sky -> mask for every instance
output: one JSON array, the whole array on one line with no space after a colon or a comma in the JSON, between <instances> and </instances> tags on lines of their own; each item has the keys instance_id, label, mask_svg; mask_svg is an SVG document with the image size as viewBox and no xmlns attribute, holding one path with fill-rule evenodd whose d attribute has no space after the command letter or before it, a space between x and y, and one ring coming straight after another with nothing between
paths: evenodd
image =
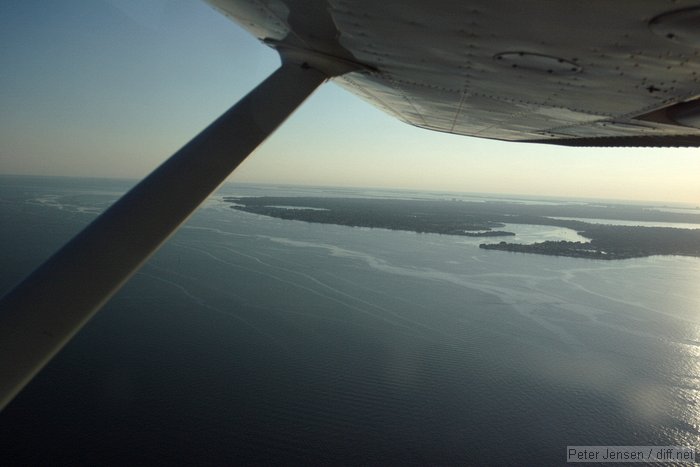
<instances>
[{"instance_id":1,"label":"sky","mask_svg":"<svg viewBox=\"0 0 700 467\"><path fill-rule=\"evenodd\" d=\"M7 0L0 2L0 174L10 174L142 178L280 66L277 54L200 0L66 0L59 2ZM325 84L227 179L236 182L392 188L542 196L678 202L700 205L700 149L626 149L574 148L493 141L428 131L400 122L332 83Z\"/></svg>"}]
</instances>

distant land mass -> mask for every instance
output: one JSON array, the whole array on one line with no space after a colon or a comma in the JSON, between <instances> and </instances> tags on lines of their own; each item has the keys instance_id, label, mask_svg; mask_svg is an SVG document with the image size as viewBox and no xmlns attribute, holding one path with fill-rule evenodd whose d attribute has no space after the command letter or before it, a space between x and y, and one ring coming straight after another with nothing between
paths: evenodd
<instances>
[{"instance_id":1,"label":"distant land mass","mask_svg":"<svg viewBox=\"0 0 700 467\"><path fill-rule=\"evenodd\" d=\"M282 219L329 224L475 237L508 237L516 233L500 230L507 224L545 225L568 228L576 231L590 242L551 241L529 244L509 243L505 241L480 244L483 249L607 260L643 257L654 255L679 255L700 257L700 229L631 226L598 224L556 217L571 217L652 222L700 223L700 214L665 211L649 207L612 204L530 204L506 201L489 201L479 202L451 200L296 197L225 197L225 201L232 203L232 208L243 211Z\"/></svg>"}]
</instances>

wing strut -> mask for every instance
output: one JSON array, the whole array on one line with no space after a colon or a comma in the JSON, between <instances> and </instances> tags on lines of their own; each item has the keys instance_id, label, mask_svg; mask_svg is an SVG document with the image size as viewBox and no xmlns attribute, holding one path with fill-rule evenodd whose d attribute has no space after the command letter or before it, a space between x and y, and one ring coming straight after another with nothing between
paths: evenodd
<instances>
[{"instance_id":1,"label":"wing strut","mask_svg":"<svg viewBox=\"0 0 700 467\"><path fill-rule=\"evenodd\" d=\"M0 300L0 411L61 348L68 342L91 317L257 146L258 146L330 75L304 64L284 63L279 69L132 189L10 292Z\"/></svg>"}]
</instances>

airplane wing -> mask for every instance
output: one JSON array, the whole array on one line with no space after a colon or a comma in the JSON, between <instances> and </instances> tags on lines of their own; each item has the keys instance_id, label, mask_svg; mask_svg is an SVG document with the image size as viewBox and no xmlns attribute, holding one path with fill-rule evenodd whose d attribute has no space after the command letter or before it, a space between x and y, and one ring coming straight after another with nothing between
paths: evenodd
<instances>
[{"instance_id":1,"label":"airplane wing","mask_svg":"<svg viewBox=\"0 0 700 467\"><path fill-rule=\"evenodd\" d=\"M322 83L330 78L385 111L410 124L431 130L500 140L590 146L700 146L700 59L700 8L687 1L636 0L542 1L482 0L209 0L210 4L279 52L283 63L278 70L148 176L9 293L0 300L0 409L47 363L220 183Z\"/></svg>"},{"instance_id":2,"label":"airplane wing","mask_svg":"<svg viewBox=\"0 0 700 467\"><path fill-rule=\"evenodd\" d=\"M209 0L210 4L271 46L306 48L360 62L368 68L338 77L334 81L400 120L419 127L456 134L502 140L560 144L571 146L700 146L700 7L693 1L595 0L582 2L554 0L524 1L496 0L438 0L330 0L326 2L299 0Z\"/></svg>"}]
</instances>

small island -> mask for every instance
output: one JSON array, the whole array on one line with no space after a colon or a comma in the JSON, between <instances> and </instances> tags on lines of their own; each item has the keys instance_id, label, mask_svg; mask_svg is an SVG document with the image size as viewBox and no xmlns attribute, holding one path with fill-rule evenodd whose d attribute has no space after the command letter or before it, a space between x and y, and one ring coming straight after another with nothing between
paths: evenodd
<instances>
[{"instance_id":1,"label":"small island","mask_svg":"<svg viewBox=\"0 0 700 467\"><path fill-rule=\"evenodd\" d=\"M483 202L411 199L290 197L225 197L225 201L232 203L233 209L282 219L357 227L376 228L472 237L502 237L515 236L514 232L500 230L508 224L521 224L555 226L571 229L590 241L547 241L531 244L509 243L505 241L479 244L481 249L603 260L616 260L659 255L679 255L700 257L700 229L614 225L585 222L569 218L578 216L605 219L616 219L647 222L675 222L700 223L700 215L692 213L675 213L642 206L569 204L529 204L505 201L487 201Z\"/></svg>"},{"instance_id":2,"label":"small island","mask_svg":"<svg viewBox=\"0 0 700 467\"><path fill-rule=\"evenodd\" d=\"M496 231L471 232L466 231L460 234L461 235L471 237L492 237L511 236L515 236L515 233L506 231L501 231L496 230Z\"/></svg>"}]
</instances>

